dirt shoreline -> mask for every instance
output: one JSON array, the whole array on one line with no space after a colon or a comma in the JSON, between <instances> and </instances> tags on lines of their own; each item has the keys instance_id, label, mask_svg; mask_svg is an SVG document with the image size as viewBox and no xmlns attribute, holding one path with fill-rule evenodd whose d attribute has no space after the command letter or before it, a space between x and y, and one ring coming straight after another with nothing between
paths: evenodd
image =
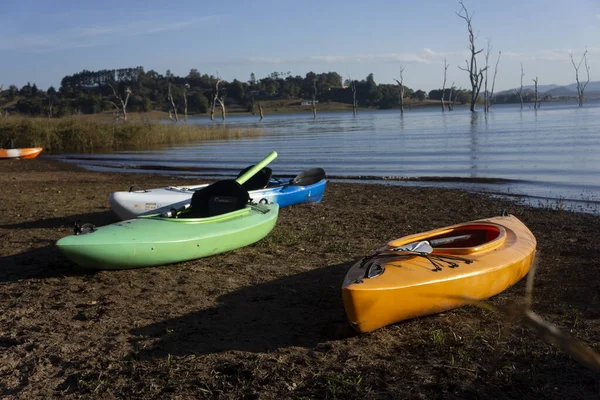
<instances>
[{"instance_id":1,"label":"dirt shoreline","mask_svg":"<svg viewBox=\"0 0 600 400\"><path fill-rule=\"evenodd\" d=\"M75 269L54 247L55 240L71 233L75 220L102 225L117 221L107 205L108 193L135 185L149 188L190 182L177 177L92 172L43 157L30 161L0 161L0 296L3 306L0 315L0 397L12 399L51 398L137 398L141 399L176 398L263 399L300 398L401 398L405 399L480 398L512 398L597 399L600 395L600 378L555 347L542 342L532 331L520 325L508 325L503 315L472 307L385 327L367 335L355 335L347 325L339 291L344 274L353 262L393 238L445 225L496 215L504 210L516 215L536 234L539 252L533 310L571 335L600 352L600 217L517 205L509 201L455 190L329 183L322 204L297 206L281 210L277 226L268 237L254 245L218 256L165 267L123 271L87 272ZM489 300L494 306L506 307L525 293L525 281Z\"/></svg>"}]
</instances>

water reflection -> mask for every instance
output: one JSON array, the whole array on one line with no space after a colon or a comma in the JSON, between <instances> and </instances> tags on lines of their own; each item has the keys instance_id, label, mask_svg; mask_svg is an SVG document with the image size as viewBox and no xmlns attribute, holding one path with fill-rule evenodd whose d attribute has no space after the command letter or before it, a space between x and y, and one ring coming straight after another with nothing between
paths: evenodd
<instances>
[{"instance_id":1,"label":"water reflection","mask_svg":"<svg viewBox=\"0 0 600 400\"><path fill-rule=\"evenodd\" d=\"M479 113L473 112L470 117L470 145L469 149L470 169L471 170L470 177L475 179L478 175L477 174L478 165L477 164L477 156L478 144L477 140L478 132L478 125ZM487 122L487 112L485 116Z\"/></svg>"},{"instance_id":2,"label":"water reflection","mask_svg":"<svg viewBox=\"0 0 600 400\"><path fill-rule=\"evenodd\" d=\"M470 112L467 107L457 107L454 111L442 113L438 108L408 110L402 115L398 110L380 111L362 110L357 117L350 112L321 113L315 122L311 113L288 115L267 115L261 123L256 116L228 116L226 124L233 127L260 127L265 133L260 137L222 140L173 146L168 148L100 155L62 155L72 162L103 170L141 170L170 169L169 173L210 177L226 176L262 158L274 149L280 154L271 167L276 173L290 175L311 167L324 167L330 176L351 179L363 177L443 177L446 182L461 178L501 178L520 182L518 189L529 195L544 195L557 198L580 198L582 192L600 197L600 142L597 138L597 122L600 118L600 102L589 102L583 109L573 104L546 103L543 110L520 109L520 105L494 105L488 114ZM189 118L189 123L206 124L211 120L204 118Z\"/></svg>"}]
</instances>

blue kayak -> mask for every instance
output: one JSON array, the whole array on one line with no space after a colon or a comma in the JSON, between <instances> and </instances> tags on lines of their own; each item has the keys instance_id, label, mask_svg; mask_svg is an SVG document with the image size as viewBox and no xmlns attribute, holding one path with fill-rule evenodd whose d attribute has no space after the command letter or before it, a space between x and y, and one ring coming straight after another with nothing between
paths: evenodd
<instances>
[{"instance_id":1,"label":"blue kayak","mask_svg":"<svg viewBox=\"0 0 600 400\"><path fill-rule=\"evenodd\" d=\"M252 202L265 204L276 203L281 208L296 204L309 203L319 203L323 197L327 181L324 170L320 168L315 168L306 171L290 180L271 179L270 172L262 176L259 180L249 181L246 187ZM109 202L112 209L121 219L126 220L135 218L140 215L147 213L156 213L158 209L178 209L190 202L192 194L208 185L204 185L169 187L144 190L134 190L114 192L109 196Z\"/></svg>"}]
</instances>

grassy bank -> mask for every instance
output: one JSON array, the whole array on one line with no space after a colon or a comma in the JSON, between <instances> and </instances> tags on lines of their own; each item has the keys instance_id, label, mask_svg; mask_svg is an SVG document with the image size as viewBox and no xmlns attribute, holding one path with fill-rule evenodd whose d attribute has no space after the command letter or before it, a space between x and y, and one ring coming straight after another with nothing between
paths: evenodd
<instances>
[{"instance_id":1,"label":"grassy bank","mask_svg":"<svg viewBox=\"0 0 600 400\"><path fill-rule=\"evenodd\" d=\"M127 148L149 147L155 145L166 145L212 139L232 138L246 136L257 136L262 135L262 130L250 128L235 128L216 124L204 126L181 124L165 124L140 120L124 122L107 122L87 117L71 117L55 119L20 117L0 118L0 145L6 146L8 140L12 137L14 147L43 147L46 152L62 152L66 151L85 152L120 150Z\"/></svg>"}]
</instances>

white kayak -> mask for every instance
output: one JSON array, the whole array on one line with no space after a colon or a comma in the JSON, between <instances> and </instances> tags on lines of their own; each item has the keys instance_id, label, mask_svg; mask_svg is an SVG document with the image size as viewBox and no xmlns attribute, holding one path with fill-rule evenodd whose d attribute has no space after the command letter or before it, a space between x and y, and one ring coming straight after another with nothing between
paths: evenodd
<instances>
[{"instance_id":1,"label":"white kayak","mask_svg":"<svg viewBox=\"0 0 600 400\"><path fill-rule=\"evenodd\" d=\"M150 189L137 189L132 188L128 191L121 191L110 193L109 202L113 211L123 220L133 219L142 214L149 213L159 208L170 207L177 209L190 202L192 195L197 191L208 186L208 184L189 186L178 186ZM262 186L268 186L263 188L248 191L250 197L254 203L261 203L265 204L276 203L282 208L293 204L306 203L317 203L322 199L326 184L325 171L320 168L313 168L291 179L285 181L270 179L270 172L265 176L266 180Z\"/></svg>"}]
</instances>

